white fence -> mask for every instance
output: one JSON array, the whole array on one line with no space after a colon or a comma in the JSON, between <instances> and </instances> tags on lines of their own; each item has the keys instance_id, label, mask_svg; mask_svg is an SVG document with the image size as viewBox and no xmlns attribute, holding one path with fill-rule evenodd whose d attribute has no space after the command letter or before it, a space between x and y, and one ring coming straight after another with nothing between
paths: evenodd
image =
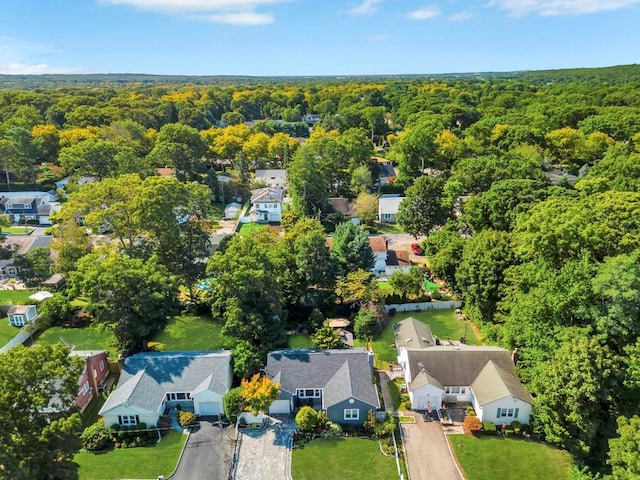
<instances>
[{"instance_id":1,"label":"white fence","mask_svg":"<svg viewBox=\"0 0 640 480\"><path fill-rule=\"evenodd\" d=\"M28 340L41 326L41 317L39 317L34 320L22 328L17 335L13 337L10 341L1 348L0 349L0 354L5 353L15 346L22 344Z\"/></svg>"},{"instance_id":2,"label":"white fence","mask_svg":"<svg viewBox=\"0 0 640 480\"><path fill-rule=\"evenodd\" d=\"M393 309L397 312L419 311L435 309L438 310L444 309L461 308L462 302L458 301L433 301L431 302L423 302L400 304L395 304L385 305L386 313Z\"/></svg>"}]
</instances>

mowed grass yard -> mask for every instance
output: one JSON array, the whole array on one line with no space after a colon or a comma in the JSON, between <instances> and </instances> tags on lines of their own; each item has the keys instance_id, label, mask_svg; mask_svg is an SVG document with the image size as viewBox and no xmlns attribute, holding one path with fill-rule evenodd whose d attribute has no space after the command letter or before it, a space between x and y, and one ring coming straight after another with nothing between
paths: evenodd
<instances>
[{"instance_id":1,"label":"mowed grass yard","mask_svg":"<svg viewBox=\"0 0 640 480\"><path fill-rule=\"evenodd\" d=\"M150 348L154 348L161 351L191 351L214 350L225 348L231 348L234 343L232 339L226 337L221 333L222 325L211 318L206 316L182 315L170 319L163 332L157 335L148 344Z\"/></svg>"},{"instance_id":2,"label":"mowed grass yard","mask_svg":"<svg viewBox=\"0 0 640 480\"><path fill-rule=\"evenodd\" d=\"M76 350L105 350L109 352L109 356L112 361L116 360L118 356L114 346L115 338L113 332L101 329L94 325L81 328L52 327L41 333L35 339L35 344L52 345L63 341L70 345L74 345Z\"/></svg>"},{"instance_id":3,"label":"mowed grass yard","mask_svg":"<svg viewBox=\"0 0 640 480\"><path fill-rule=\"evenodd\" d=\"M376 356L377 363L376 367L385 369L391 363L395 362L397 357L396 349L390 346L395 343L393 325L409 317L413 317L429 325L433 334L444 340L450 339L457 340L465 334L465 326L467 322L456 319L453 309L438 310L434 309L418 312L406 312L398 313L393 316L392 321L384 329L382 333L373 342L373 346ZM467 344L472 345L481 345L482 343L476 335L475 331L470 323L466 329ZM358 339L354 339L354 346L366 347L368 342Z\"/></svg>"},{"instance_id":4,"label":"mowed grass yard","mask_svg":"<svg viewBox=\"0 0 640 480\"><path fill-rule=\"evenodd\" d=\"M292 479L297 480L355 479L380 480L388 480L398 478L394 457L385 457L380 451L377 440L345 438L337 440L315 440L306 445L301 449L295 449L292 453Z\"/></svg>"},{"instance_id":5,"label":"mowed grass yard","mask_svg":"<svg viewBox=\"0 0 640 480\"><path fill-rule=\"evenodd\" d=\"M33 300L28 297L36 292L33 290L0 290L0 305L18 305L33 304Z\"/></svg>"},{"instance_id":6,"label":"mowed grass yard","mask_svg":"<svg viewBox=\"0 0 640 480\"><path fill-rule=\"evenodd\" d=\"M557 480L568 480L570 476L570 458L568 453L546 444L520 438L482 437L477 438L465 435L450 435L448 437L458 462L461 466L467 480L492 480L498 478L507 479L530 480L550 479Z\"/></svg>"},{"instance_id":7,"label":"mowed grass yard","mask_svg":"<svg viewBox=\"0 0 640 480\"><path fill-rule=\"evenodd\" d=\"M314 348L314 346L309 335L301 334L288 334L287 337L287 348Z\"/></svg>"},{"instance_id":8,"label":"mowed grass yard","mask_svg":"<svg viewBox=\"0 0 640 480\"><path fill-rule=\"evenodd\" d=\"M116 449L103 453L81 452L75 455L74 461L78 466L79 480L95 480L125 478L158 478L161 474L166 478L174 471L181 451L186 440L187 436L174 431L169 431L156 446L121 449Z\"/></svg>"},{"instance_id":9,"label":"mowed grass yard","mask_svg":"<svg viewBox=\"0 0 640 480\"><path fill-rule=\"evenodd\" d=\"M251 235L259 232L266 228L267 228L267 224L250 223L246 223L241 226L239 232L238 230L238 235Z\"/></svg>"},{"instance_id":10,"label":"mowed grass yard","mask_svg":"<svg viewBox=\"0 0 640 480\"><path fill-rule=\"evenodd\" d=\"M0 347L5 345L8 342L16 335L20 332L20 328L13 326L9 324L9 320L6 318L2 318L0 321Z\"/></svg>"}]
</instances>

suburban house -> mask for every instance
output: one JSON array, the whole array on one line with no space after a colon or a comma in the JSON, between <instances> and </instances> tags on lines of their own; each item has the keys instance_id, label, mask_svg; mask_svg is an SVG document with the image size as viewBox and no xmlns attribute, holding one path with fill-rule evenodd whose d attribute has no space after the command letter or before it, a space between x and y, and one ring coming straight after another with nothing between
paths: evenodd
<instances>
[{"instance_id":1,"label":"suburban house","mask_svg":"<svg viewBox=\"0 0 640 480\"><path fill-rule=\"evenodd\" d=\"M399 209L400 204L405 198L397 195L382 195L379 197L378 208L378 221L382 223L396 223L396 219Z\"/></svg>"},{"instance_id":2,"label":"suburban house","mask_svg":"<svg viewBox=\"0 0 640 480\"><path fill-rule=\"evenodd\" d=\"M457 345L439 345L439 341L420 336L416 338L405 338L405 345L416 343L411 347L399 347L403 352L397 359L403 367L412 409L429 411L464 404L471 404L480 420L496 423L510 423L516 419L524 424L529 423L533 399L527 390L518 379L510 351L498 347Z\"/></svg>"},{"instance_id":3,"label":"suburban house","mask_svg":"<svg viewBox=\"0 0 640 480\"><path fill-rule=\"evenodd\" d=\"M372 157L377 162L379 171L378 181L377 186L382 186L392 184L396 177L397 173L391 162L387 159L382 157Z\"/></svg>"},{"instance_id":4,"label":"suburban house","mask_svg":"<svg viewBox=\"0 0 640 480\"><path fill-rule=\"evenodd\" d=\"M251 201L252 207L250 211L250 216L252 221L260 223L280 222L283 209L284 189L275 187L266 187L252 191Z\"/></svg>"},{"instance_id":5,"label":"suburban house","mask_svg":"<svg viewBox=\"0 0 640 480\"><path fill-rule=\"evenodd\" d=\"M98 395L104 386L104 383L109 375L109 364L106 351L101 350L97 351L85 350L72 350L69 355L73 357L83 358L85 366L83 371L79 378L79 391L74 404L82 410L87 406L93 397Z\"/></svg>"},{"instance_id":6,"label":"suburban house","mask_svg":"<svg viewBox=\"0 0 640 480\"><path fill-rule=\"evenodd\" d=\"M12 249L15 254L23 255L34 248L41 247L47 247L53 239L53 237L49 235L38 236L26 235L8 235L3 242L3 247ZM18 270L14 263L14 258L9 258L11 259L0 260L0 279L14 278L18 275Z\"/></svg>"},{"instance_id":7,"label":"suburban house","mask_svg":"<svg viewBox=\"0 0 640 480\"><path fill-rule=\"evenodd\" d=\"M99 413L104 419L107 429L113 425L135 425L142 422L150 426L156 426L160 416L177 407L183 410L193 411L197 416L220 415L223 411L223 396L231 387L232 380L231 357L229 350L202 352L158 352L137 354L126 358L117 387L110 395Z\"/></svg>"},{"instance_id":8,"label":"suburban house","mask_svg":"<svg viewBox=\"0 0 640 480\"><path fill-rule=\"evenodd\" d=\"M369 236L369 242L374 255L375 262L372 270L375 275L379 275L385 271L387 266L387 258L388 254L386 240L383 236Z\"/></svg>"},{"instance_id":9,"label":"suburban house","mask_svg":"<svg viewBox=\"0 0 640 480\"><path fill-rule=\"evenodd\" d=\"M415 265L413 263L410 259L410 256L408 252L403 250L388 250L386 263L385 274L388 277L399 271L402 272L406 272Z\"/></svg>"},{"instance_id":10,"label":"suburban house","mask_svg":"<svg viewBox=\"0 0 640 480\"><path fill-rule=\"evenodd\" d=\"M57 194L52 191L50 192L4 192L0 193L0 211L8 215L13 223L25 223L29 221L39 224L46 225L50 225L54 222L50 219L50 214L60 210L60 205L57 201Z\"/></svg>"},{"instance_id":11,"label":"suburban house","mask_svg":"<svg viewBox=\"0 0 640 480\"><path fill-rule=\"evenodd\" d=\"M333 212L339 213L350 219L351 223L359 224L360 222L355 213L355 203L346 198L336 197L332 197L327 200L327 202Z\"/></svg>"},{"instance_id":12,"label":"suburban house","mask_svg":"<svg viewBox=\"0 0 640 480\"><path fill-rule=\"evenodd\" d=\"M232 202L225 206L224 213L224 220L231 220L236 219L239 215L242 209L242 205L237 202Z\"/></svg>"},{"instance_id":13,"label":"suburban house","mask_svg":"<svg viewBox=\"0 0 640 480\"><path fill-rule=\"evenodd\" d=\"M17 305L9 308L8 312L9 324L14 326L21 327L34 320L38 317L37 309L35 305Z\"/></svg>"},{"instance_id":14,"label":"suburban house","mask_svg":"<svg viewBox=\"0 0 640 480\"><path fill-rule=\"evenodd\" d=\"M321 116L318 114L307 114L303 116L303 121L307 123L309 126L313 126L321 120Z\"/></svg>"},{"instance_id":15,"label":"suburban house","mask_svg":"<svg viewBox=\"0 0 640 480\"><path fill-rule=\"evenodd\" d=\"M268 187L273 187L285 189L287 188L287 173L285 169L256 169L254 181L258 184L262 184L262 183Z\"/></svg>"},{"instance_id":16,"label":"suburban house","mask_svg":"<svg viewBox=\"0 0 640 480\"><path fill-rule=\"evenodd\" d=\"M377 411L380 407L377 390L373 380L373 354L364 348L354 348L341 350L288 349L270 352L267 359L266 373L269 378L280 384L280 398L271 405L269 412L273 414L290 414L301 406L308 405L316 409L325 411L330 421L345 425L362 425L366 419L368 411Z\"/></svg>"}]
</instances>

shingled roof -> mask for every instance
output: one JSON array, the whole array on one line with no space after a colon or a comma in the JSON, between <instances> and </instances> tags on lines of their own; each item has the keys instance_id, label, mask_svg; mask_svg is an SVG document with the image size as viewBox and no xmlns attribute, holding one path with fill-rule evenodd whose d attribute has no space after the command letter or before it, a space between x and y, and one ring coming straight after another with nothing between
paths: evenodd
<instances>
[{"instance_id":1,"label":"shingled roof","mask_svg":"<svg viewBox=\"0 0 640 480\"><path fill-rule=\"evenodd\" d=\"M510 352L499 347L477 346L469 346L463 345L458 347L439 346L434 348L407 348L408 367L411 372L418 372L413 377L417 379L417 375L423 370L444 386L471 386L478 402L483 405L510 395L532 405L533 399L527 390L517 377ZM412 383L408 386L413 390L421 385Z\"/></svg>"},{"instance_id":2,"label":"shingled roof","mask_svg":"<svg viewBox=\"0 0 640 480\"><path fill-rule=\"evenodd\" d=\"M435 338L428 325L412 317L408 317L408 318L394 325L394 333L396 345L399 347L416 348L424 348L433 347L437 344Z\"/></svg>"},{"instance_id":3,"label":"shingled roof","mask_svg":"<svg viewBox=\"0 0 640 480\"><path fill-rule=\"evenodd\" d=\"M230 351L218 351L216 352L162 352L142 353L128 357L125 361L117 389L112 392L100 411L101 415L122 404L134 405L152 412L157 412L161 405L167 392L189 392L193 394L203 390L211 390L224 395L227 391L230 357Z\"/></svg>"},{"instance_id":4,"label":"shingled roof","mask_svg":"<svg viewBox=\"0 0 640 480\"><path fill-rule=\"evenodd\" d=\"M282 390L295 395L298 388L323 389L324 409L350 398L356 398L379 409L379 400L372 377L372 369L369 352L362 347L342 350L289 349L270 352L267 359L266 371L268 376L275 381L280 382Z\"/></svg>"}]
</instances>

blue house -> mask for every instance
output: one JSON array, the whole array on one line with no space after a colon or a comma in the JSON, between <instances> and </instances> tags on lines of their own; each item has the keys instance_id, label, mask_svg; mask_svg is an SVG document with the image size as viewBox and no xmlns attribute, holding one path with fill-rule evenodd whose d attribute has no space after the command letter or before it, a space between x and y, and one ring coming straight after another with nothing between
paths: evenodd
<instances>
[{"instance_id":1,"label":"blue house","mask_svg":"<svg viewBox=\"0 0 640 480\"><path fill-rule=\"evenodd\" d=\"M280 383L281 397L270 406L270 414L288 414L307 404L318 410L323 410L332 422L344 425L363 425L369 411L377 411L380 407L378 394L373 379L373 354L361 347L341 350L291 349L273 351L268 354L266 372L270 379Z\"/></svg>"}]
</instances>

